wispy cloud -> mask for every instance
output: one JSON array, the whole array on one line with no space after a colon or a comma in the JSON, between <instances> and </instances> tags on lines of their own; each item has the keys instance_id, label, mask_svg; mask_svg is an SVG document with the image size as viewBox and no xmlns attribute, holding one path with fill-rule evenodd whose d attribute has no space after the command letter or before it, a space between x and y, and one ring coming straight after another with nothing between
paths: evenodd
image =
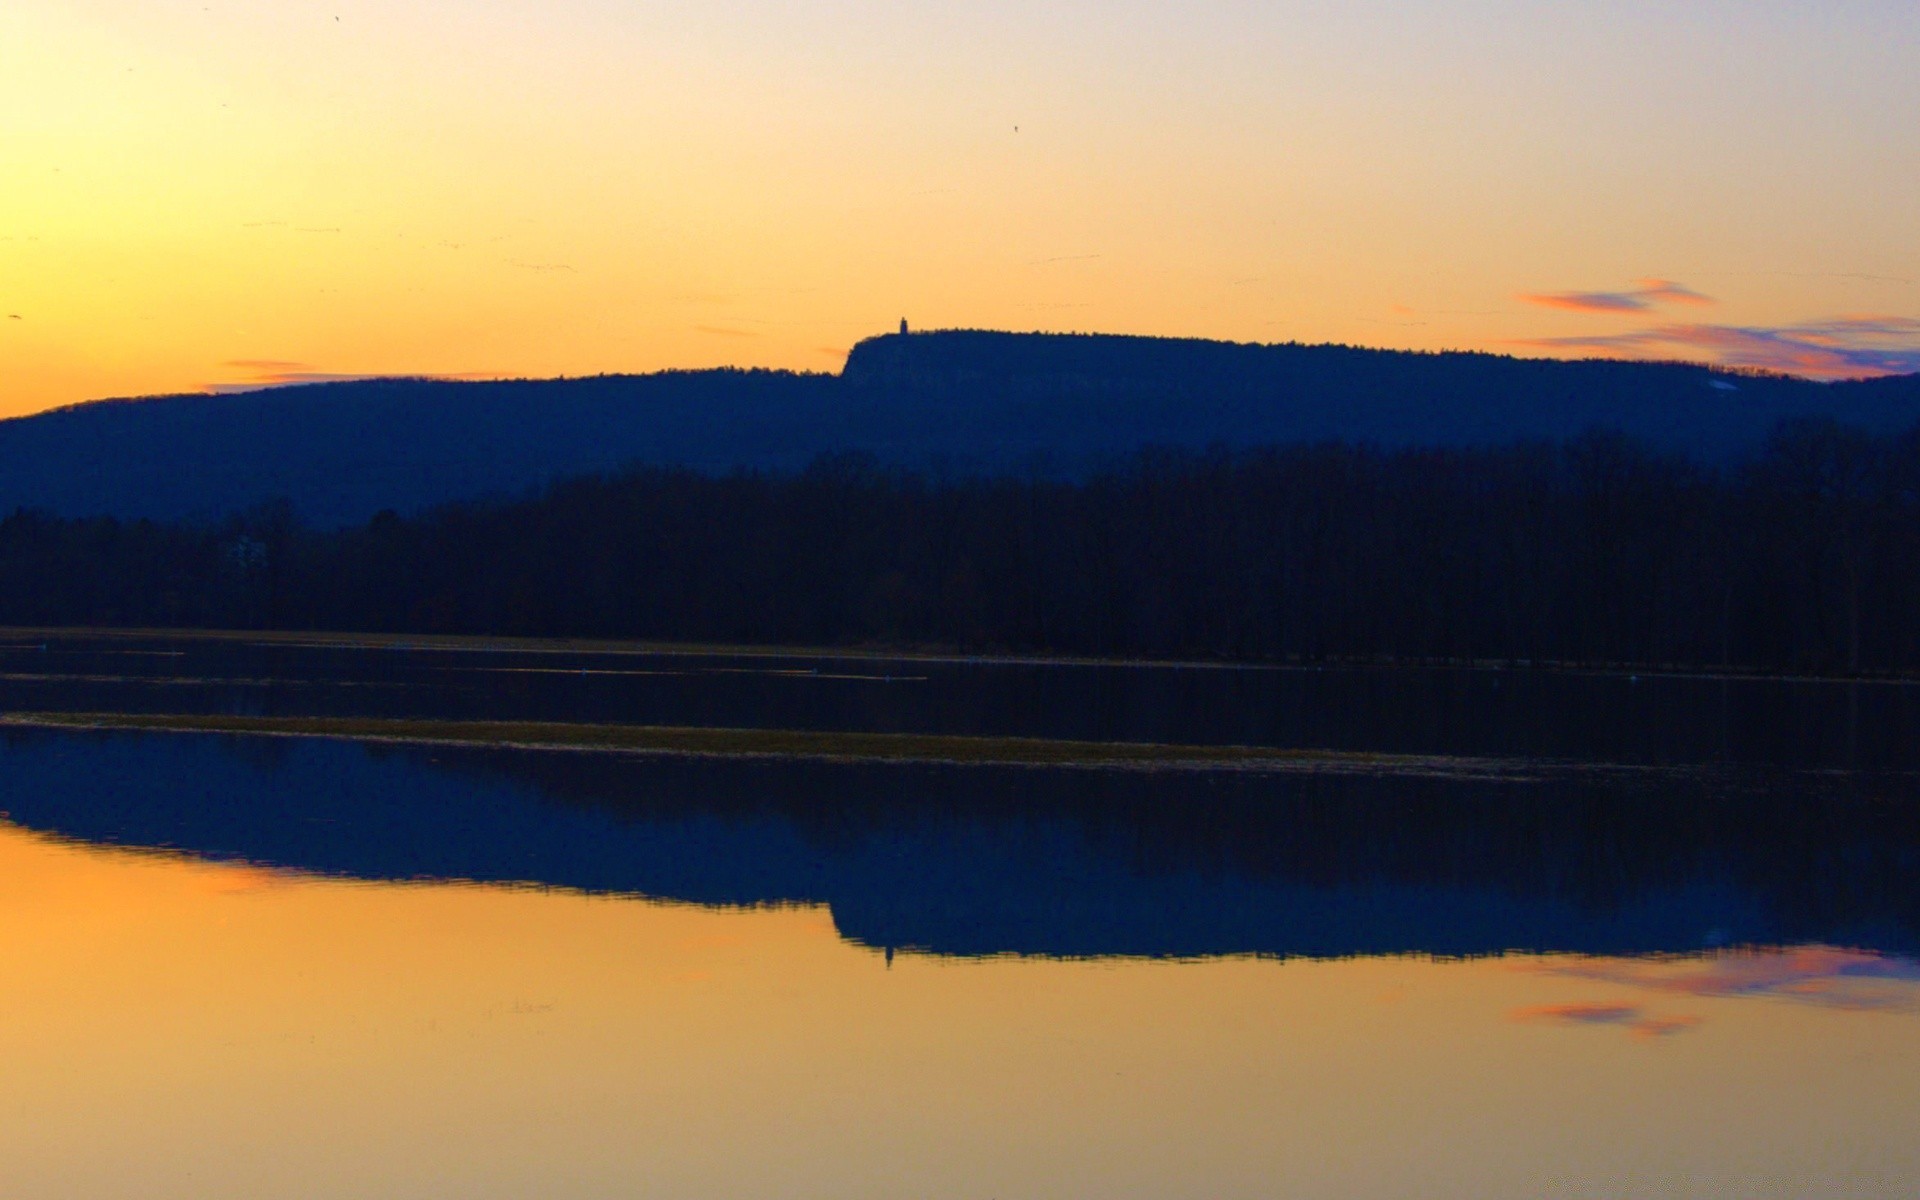
<instances>
[{"instance_id":1,"label":"wispy cloud","mask_svg":"<svg viewBox=\"0 0 1920 1200\"><path fill-rule=\"evenodd\" d=\"M1777 371L1817 378L1842 379L1920 372L1920 319L1864 314L1783 326L1741 326L1710 324L1664 324L1617 334L1528 339L1516 344L1563 352L1583 352L1616 357L1703 360L1726 367Z\"/></svg>"},{"instance_id":2,"label":"wispy cloud","mask_svg":"<svg viewBox=\"0 0 1920 1200\"><path fill-rule=\"evenodd\" d=\"M1580 291L1549 293L1523 293L1519 298L1529 304L1568 311L1601 314L1646 312L1666 303L1702 306L1714 304L1714 299L1674 281L1656 278L1635 280L1635 288L1618 291Z\"/></svg>"}]
</instances>

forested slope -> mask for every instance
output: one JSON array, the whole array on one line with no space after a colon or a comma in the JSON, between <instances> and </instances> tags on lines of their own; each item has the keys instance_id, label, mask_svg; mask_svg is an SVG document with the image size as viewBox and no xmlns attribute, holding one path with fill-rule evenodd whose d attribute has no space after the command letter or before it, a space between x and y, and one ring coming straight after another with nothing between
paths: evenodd
<instances>
[{"instance_id":1,"label":"forested slope","mask_svg":"<svg viewBox=\"0 0 1920 1200\"><path fill-rule=\"evenodd\" d=\"M867 453L883 464L950 476L1005 473L1083 481L1148 446L1195 450L1334 441L1383 447L1485 448L1527 440L1565 440L1596 429L1622 433L1655 449L1710 464L1750 459L1781 418L1826 417L1882 434L1920 422L1920 377L1830 385L1780 377L1732 375L1686 365L1528 360L1481 354L1416 354L1332 346L1258 345L1132 337L951 332L880 336L858 345L840 376L733 370L496 383L390 380L312 385L243 394L100 402L0 423L0 514L23 506L64 515L214 519L272 498L286 498L305 521L326 527L357 523L386 508L408 514L449 501L523 494L561 478L640 465L722 474L737 468L797 472L821 454Z\"/></svg>"},{"instance_id":2,"label":"forested slope","mask_svg":"<svg viewBox=\"0 0 1920 1200\"><path fill-rule=\"evenodd\" d=\"M454 505L411 518L386 513L349 530L310 530L279 504L216 524L170 525L20 514L0 523L0 624L248 627L594 637L771 644L923 646L1106 656L1253 660L1423 658L1716 665L1767 671L1920 672L1920 434L1874 435L1828 422L1782 425L1760 455L1740 467L1710 468L1611 435L1486 449L1381 450L1332 445L1204 454L1157 452L1081 481L1006 476L935 478L858 459L825 459L804 473L724 475L655 468L567 481L522 502Z\"/></svg>"}]
</instances>

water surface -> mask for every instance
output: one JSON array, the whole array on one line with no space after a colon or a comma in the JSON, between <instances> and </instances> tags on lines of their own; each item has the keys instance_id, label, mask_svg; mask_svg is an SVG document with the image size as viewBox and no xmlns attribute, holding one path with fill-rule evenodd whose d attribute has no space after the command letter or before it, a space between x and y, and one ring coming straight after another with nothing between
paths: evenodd
<instances>
[{"instance_id":1,"label":"water surface","mask_svg":"<svg viewBox=\"0 0 1920 1200\"><path fill-rule=\"evenodd\" d=\"M1913 710L1899 686L1416 674L1399 697L1380 673L1169 671L1073 666L539 654L95 641L11 646L0 659L0 709L327 712L1090 735L1398 750L1559 755L1563 768L1496 779L765 761L383 745L312 739L0 728L0 1062L0 1195L11 1197L1177 1197L1882 1196L1920 1187L1920 810L1900 738ZM1614 714L1605 728L1548 726L1587 706ZM1762 744L1804 716L1814 728L1798 741ZM1461 707L1419 716L1417 698L1442 694ZM614 663L686 674L594 676ZM1547 718L1499 696L1526 687Z\"/></svg>"},{"instance_id":2,"label":"water surface","mask_svg":"<svg viewBox=\"0 0 1920 1200\"><path fill-rule=\"evenodd\" d=\"M478 641L464 648L425 644L342 645L319 641L136 638L0 633L0 708L566 721L933 733L1562 759L1649 764L1727 763L1852 770L1920 770L1920 682L1800 680L1533 669L1099 664L1019 660L674 652L498 649Z\"/></svg>"}]
</instances>

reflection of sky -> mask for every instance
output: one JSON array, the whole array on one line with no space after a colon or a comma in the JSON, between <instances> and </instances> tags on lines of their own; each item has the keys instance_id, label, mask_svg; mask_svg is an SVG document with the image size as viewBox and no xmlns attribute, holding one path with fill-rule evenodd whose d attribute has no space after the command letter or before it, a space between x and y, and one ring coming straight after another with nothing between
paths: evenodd
<instances>
[{"instance_id":1,"label":"reflection of sky","mask_svg":"<svg viewBox=\"0 0 1920 1200\"><path fill-rule=\"evenodd\" d=\"M1579 1001L1528 1005L1511 1010L1510 1018L1523 1023L1619 1026L1641 1037L1663 1037L1699 1026L1705 1018L1695 1013L1668 1011L1672 1004L1689 999L1779 999L1840 1011L1920 1013L1920 961L1868 951L1816 945L1723 952L1699 957L1536 959L1517 960L1522 971L1552 978L1621 986L1641 994L1639 1002Z\"/></svg>"},{"instance_id":2,"label":"reflection of sky","mask_svg":"<svg viewBox=\"0 0 1920 1200\"><path fill-rule=\"evenodd\" d=\"M1703 958L1590 960L1550 968L1559 975L1624 984L1649 991L1682 996L1741 997L1774 997L1845 1009L1920 1009L1920 963L1908 958L1825 946L1728 952Z\"/></svg>"},{"instance_id":3,"label":"reflection of sky","mask_svg":"<svg viewBox=\"0 0 1920 1200\"><path fill-rule=\"evenodd\" d=\"M553 374L723 364L834 368L853 341L908 316L916 326L1047 328L1578 354L1684 355L1816 371L1913 368L1920 297L1910 198L1920 190L1920 8L1905 0L1729 4L1403 0L908 2L365 0L205 6L132 0L11 0L0 8L0 379L0 414L106 394L384 373Z\"/></svg>"},{"instance_id":4,"label":"reflection of sky","mask_svg":"<svg viewBox=\"0 0 1920 1200\"><path fill-rule=\"evenodd\" d=\"M580 1197L613 1195L923 1197L1476 1197L1665 1194L1650 1181L1686 1179L1699 1195L1911 1194L1920 1172L1910 1119L1920 1096L1920 1022L1807 1004L1746 1004L1821 979L1913 985L1913 964L1823 949L1646 963L1575 959L1114 962L886 956L842 941L821 908L717 910L505 887L365 884L60 842L0 824L0 1062L0 1192L12 1197ZM1620 1053L1615 1039L1550 1036L1497 1014L1541 1008L1537 1019L1670 1033L1687 1015L1667 1003L1712 1009L1700 1035L1661 1040L1659 1054ZM1556 995L1571 986L1626 993L1592 1001ZM1749 1037L1717 1038L1710 1030L1738 1020Z\"/></svg>"},{"instance_id":5,"label":"reflection of sky","mask_svg":"<svg viewBox=\"0 0 1920 1200\"><path fill-rule=\"evenodd\" d=\"M1662 1037L1681 1032L1699 1024L1700 1018L1691 1015L1669 1016L1654 1016L1633 1005L1590 1003L1559 1004L1527 1006L1514 1010L1510 1015L1515 1021L1575 1025L1608 1025L1625 1027L1636 1036L1646 1038Z\"/></svg>"}]
</instances>

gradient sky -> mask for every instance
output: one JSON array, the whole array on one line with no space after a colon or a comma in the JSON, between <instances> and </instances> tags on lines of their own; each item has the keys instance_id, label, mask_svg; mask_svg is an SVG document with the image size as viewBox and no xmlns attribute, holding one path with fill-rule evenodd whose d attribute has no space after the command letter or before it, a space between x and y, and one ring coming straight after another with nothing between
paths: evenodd
<instances>
[{"instance_id":1,"label":"gradient sky","mask_svg":"<svg viewBox=\"0 0 1920 1200\"><path fill-rule=\"evenodd\" d=\"M341 374L556 375L729 364L835 370L851 343L896 324L1099 331L1540 353L1684 357L1834 376L1920 369L1920 6L1910 0L1449 2L864 0L8 0L0 9L0 416L91 398Z\"/></svg>"}]
</instances>

